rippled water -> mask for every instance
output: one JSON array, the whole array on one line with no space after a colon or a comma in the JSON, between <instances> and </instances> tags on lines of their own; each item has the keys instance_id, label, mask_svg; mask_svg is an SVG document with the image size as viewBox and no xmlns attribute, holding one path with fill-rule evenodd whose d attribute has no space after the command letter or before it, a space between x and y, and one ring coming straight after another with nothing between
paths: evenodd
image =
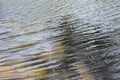
<instances>
[{"instance_id":1,"label":"rippled water","mask_svg":"<svg viewBox=\"0 0 120 80\"><path fill-rule=\"evenodd\" d=\"M120 80L120 0L0 0L0 58L0 80Z\"/></svg>"}]
</instances>

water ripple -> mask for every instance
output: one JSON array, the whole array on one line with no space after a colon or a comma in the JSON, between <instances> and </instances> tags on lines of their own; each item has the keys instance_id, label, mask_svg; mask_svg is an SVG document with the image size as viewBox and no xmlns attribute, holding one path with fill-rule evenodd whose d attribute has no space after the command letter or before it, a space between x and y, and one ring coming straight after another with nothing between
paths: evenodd
<instances>
[{"instance_id":1,"label":"water ripple","mask_svg":"<svg viewBox=\"0 0 120 80\"><path fill-rule=\"evenodd\" d=\"M0 2L3 4L0 12L0 70L0 80L119 80L120 70L120 26L119 28L120 22L120 14L119 16L120 10L120 0L90 0L92 1L84 0L44 0L46 1L40 0L26 0L28 1L20 0L15 0L11 1L1 0Z\"/></svg>"}]
</instances>

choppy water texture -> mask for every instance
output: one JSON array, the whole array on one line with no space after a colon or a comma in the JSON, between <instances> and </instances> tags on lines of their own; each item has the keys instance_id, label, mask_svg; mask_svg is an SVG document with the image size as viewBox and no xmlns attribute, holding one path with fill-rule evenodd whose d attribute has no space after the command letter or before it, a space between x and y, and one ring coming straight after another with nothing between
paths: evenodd
<instances>
[{"instance_id":1,"label":"choppy water texture","mask_svg":"<svg viewBox=\"0 0 120 80\"><path fill-rule=\"evenodd\" d=\"M0 0L0 80L120 80L120 0Z\"/></svg>"}]
</instances>

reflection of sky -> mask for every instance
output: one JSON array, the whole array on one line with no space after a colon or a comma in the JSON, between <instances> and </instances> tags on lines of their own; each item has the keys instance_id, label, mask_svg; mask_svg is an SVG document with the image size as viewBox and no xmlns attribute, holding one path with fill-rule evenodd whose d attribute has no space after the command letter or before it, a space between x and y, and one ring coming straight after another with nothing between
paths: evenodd
<instances>
[{"instance_id":1,"label":"reflection of sky","mask_svg":"<svg viewBox=\"0 0 120 80\"><path fill-rule=\"evenodd\" d=\"M67 12L72 11L71 9L77 10L81 9L81 8L78 8L80 4L77 3L81 3L81 5L84 5L84 3L90 3L90 0L89 2L86 0L81 1L79 0L75 1L71 0L65 1L67 3L65 3L62 1L48 1L48 2L43 4L39 1L41 4L35 3L37 4L33 6L37 6L40 5L43 7L38 7L40 8L34 10L34 9L29 8L29 7L33 7L32 3L31 5L27 7L20 11L18 10L21 14L20 14L15 10L13 8L12 14L10 11L10 15L5 17L7 21L7 17L14 20L15 17L16 19L15 15L19 14L17 17L19 17L19 16L22 18L17 18L20 19L24 18L22 19L26 19L21 21L24 22L26 22L30 20L34 20L34 18L38 17L35 15L38 15L40 17L39 15L41 15L45 14L46 17L54 14L55 15L56 13L58 14L59 12L56 12L55 14L54 10L58 8L60 8L61 4L63 6L67 4L73 4L71 5L66 6L68 7L64 7L58 11L60 11L61 12L60 13L65 14L65 10ZM11 40L11 43L9 40L10 46L9 45L7 41L7 45L8 46L4 45L5 47L9 46L8 47L13 46L13 44L17 45L18 42L24 42L28 41L26 42L32 41L43 40L49 37L50 35L51 37L51 32L47 33L48 32L38 32L38 33L31 35L24 35L14 38L16 39ZM85 9L86 10L81 10L80 14L78 10L78 14L77 12L76 15L76 16L79 15L79 17L82 17L86 23L87 22L94 23L94 21L101 19L99 20L103 19L97 15L98 14L93 15L95 12L97 8L94 6L98 6L95 4L91 4L93 5L87 5L89 6L82 9ZM23 26L23 28L22 28L20 23L19 25L16 23L10 23L8 24L7 25L7 26L11 24L12 24L11 26L7 27L9 31L10 30L13 34L18 34L25 33L27 32L27 28L25 31ZM16 2L23 5L23 3L25 4L35 0L23 1L25 0L19 1L21 0L13 0L11 1L5 0L3 1L7 4L6 5L10 6L14 6L16 5L17 6ZM51 49L50 48L50 43L45 43L44 46L46 49L47 50ZM51 12L48 12L44 10L51 8L53 12L49 11ZM36 26L36 30L40 28L41 27L42 27L42 25L40 25ZM91 33L95 32L95 31L91 29L90 32L86 32L88 33L92 32ZM96 18L91 18L94 20L89 20L89 19L94 16ZM101 30L104 31L109 30L104 28L104 29ZM4 35L0 36L0 37L4 37L8 35ZM29 13L27 13L27 11L29 12L29 10L33 12ZM88 15L87 12L90 12L89 16L86 15ZM0 31L4 31L5 29L0 28L3 29ZM28 27L28 32L29 32L30 27L29 29ZM25 16L20 16L22 15L26 15ZM59 3L59 5L56 4ZM41 10L41 12L38 11ZM90 21L85 21L88 20ZM14 3L15 5L13 5ZM52 6L50 7L48 6ZM8 15L7 13L6 15ZM38 26L39 26L40 26L39 28ZM3 46L2 48L4 48ZM22 3L19 3L20 2ZM73 8L70 8L71 7ZM18 14L15 14L16 13ZM103 18L103 15L102 16Z\"/></svg>"},{"instance_id":2,"label":"reflection of sky","mask_svg":"<svg viewBox=\"0 0 120 80\"><path fill-rule=\"evenodd\" d=\"M12 36L27 33L38 30L41 28L43 28L49 25L45 25L45 23L43 24L42 22L37 25L27 26L22 27L25 23L28 24L41 21L43 20L44 22L43 18L51 17L59 15L66 15L70 13L74 13L75 11L75 15L76 19L79 18L83 21L81 22L92 24L96 24L103 23L102 28L100 28L100 31L104 33L105 32L109 31L113 31L115 27L116 28L120 28L118 27L119 23L116 21L109 22L107 21L113 19L111 18L113 17L109 18L106 17L113 15L114 14L118 14L118 12L114 11L114 13L110 14L110 11L108 11L104 12L103 10L97 11L100 9L99 6L101 6L101 2L98 7L98 4L96 3L92 3L95 1L93 0L90 1L86 0L75 0L77 1L71 0L65 1L59 0L49 1L51 0L44 1L40 0L42 1L26 0L2 0L0 1L4 3L3 8L5 7L9 9L8 10L8 12L6 9L5 13L1 13L6 15L4 17L6 21L9 20L14 22L9 22L2 25L3 27L0 28L1 33L6 32L7 30L11 32L11 34L8 34L0 36L0 38L6 38L6 37L11 35ZM6 49L15 46L19 46L22 42L27 43L25 42L43 41L53 35L57 35L60 33L50 33L53 31L49 31L49 28L46 32L42 32L38 31L37 33L28 35L22 35L9 40L4 41L0 41L0 42L2 45L1 51L2 49ZM52 43L51 42L47 42L45 43L43 45L43 43L39 45L48 51L50 51L52 47ZM95 32L94 27L90 27L88 32L82 32L84 33L93 33ZM25 6L25 7L22 5L30 3L31 4ZM102 3L102 5L109 5L110 4L106 4ZM12 10L8 8L12 7L14 7ZM108 7L104 9L106 10L107 8L111 8L109 7ZM119 15L118 15L114 17L119 17ZM50 24L50 27L54 26ZM14 6L20 6L18 7L16 7ZM17 10L15 9L13 9L15 8L17 8ZM87 6L84 5L88 4L87 5ZM104 19L106 20L103 19L106 18L108 19ZM53 25L56 26L56 24ZM16 21L17 18L17 23ZM103 22L106 21L105 23ZM31 3L29 2L33 2ZM8 5L9 7L7 7ZM109 29L108 27L109 25ZM23 51L25 51L24 49ZM22 7L22 10L21 8ZM116 24L118 25L115 25ZM114 28L113 27L114 25ZM81 28L80 29L81 31Z\"/></svg>"},{"instance_id":3,"label":"reflection of sky","mask_svg":"<svg viewBox=\"0 0 120 80\"><path fill-rule=\"evenodd\" d=\"M114 42L120 43L118 34L119 26L120 25L119 20L113 20L120 16L120 15L117 14L120 12L115 9L117 8L113 9L109 6L108 7L109 4L101 2L100 4L94 3L95 0L87 1L89 0L66 0L65 2L62 0L45 0L47 1L42 0L0 0L5 3L4 6L4 12L0 14L4 15L3 19L2 17L3 22L0 22L0 35L1 33L0 37L0 50L2 51L0 55L0 61L11 60L28 59L32 57L29 55L33 55L37 54L39 55L43 53L41 52L47 51L51 51L55 45L56 45L54 41L56 41L51 37L57 36L64 32L60 31L55 31L50 29L51 28L56 28L56 30L57 30L58 26L60 26L59 19L61 15L74 14L70 20L67 22L74 20L79 19L78 24L72 25L70 26L75 26L77 31L73 31L81 35L82 33L82 36L75 36L78 37L82 37L75 41L78 41L83 38L83 41L90 39L108 35L110 35L109 39ZM31 68L36 67L43 65L47 65L49 64L56 63L58 59L52 60L52 59L47 62L40 65L33 66L30 66ZM86 44L85 48L87 51L94 49L100 44L92 44L88 46ZM29 64L41 61L38 58L38 60L22 63L25 64ZM120 49L116 49L114 52L110 51L113 56L115 52L116 53L120 52ZM28 44L37 43L33 45L25 47L24 46ZM87 41L93 43L96 41L92 40L91 41ZM54 66L49 66L49 68L56 67L56 65ZM109 42L105 43L103 44L107 44L113 44ZM30 1L31 3L28 5L24 5L29 3ZM94 29L97 25L98 29ZM50 22L46 22L47 20L52 21ZM1 59L1 58L6 56L6 58ZM104 6L108 6L104 8L101 7ZM59 16L59 18L57 17L53 17L55 16ZM88 25L82 25L85 24L88 23ZM10 38L9 37L9 36L14 36ZM8 32L7 34L2 34L5 33ZM37 2L33 2L31 1L35 1ZM110 16L114 15L113 16L113 17ZM52 55L55 56L55 55L56 54ZM115 32L113 31L116 30ZM84 38L85 35L85 40ZM59 39L61 38L60 36Z\"/></svg>"}]
</instances>

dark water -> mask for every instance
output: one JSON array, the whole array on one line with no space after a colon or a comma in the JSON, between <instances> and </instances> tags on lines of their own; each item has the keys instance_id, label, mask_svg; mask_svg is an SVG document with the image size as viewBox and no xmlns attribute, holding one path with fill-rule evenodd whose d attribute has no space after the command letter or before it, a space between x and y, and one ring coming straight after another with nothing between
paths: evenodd
<instances>
[{"instance_id":1,"label":"dark water","mask_svg":"<svg viewBox=\"0 0 120 80\"><path fill-rule=\"evenodd\" d=\"M120 80L120 0L0 0L0 58L0 80Z\"/></svg>"}]
</instances>

